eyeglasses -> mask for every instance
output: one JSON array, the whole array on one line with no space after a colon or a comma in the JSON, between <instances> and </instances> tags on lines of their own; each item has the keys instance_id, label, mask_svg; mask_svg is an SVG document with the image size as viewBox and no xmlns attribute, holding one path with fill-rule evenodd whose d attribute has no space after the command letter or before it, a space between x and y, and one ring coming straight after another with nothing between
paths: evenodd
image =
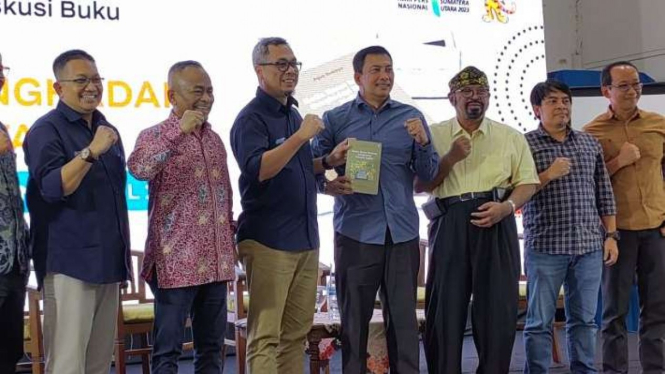
<instances>
[{"instance_id":1,"label":"eyeglasses","mask_svg":"<svg viewBox=\"0 0 665 374\"><path fill-rule=\"evenodd\" d=\"M643 87L643 83L639 82L640 83L627 84L613 85L609 85L609 86L617 89L623 92L627 92L632 88L636 91L641 91Z\"/></svg>"},{"instance_id":2,"label":"eyeglasses","mask_svg":"<svg viewBox=\"0 0 665 374\"><path fill-rule=\"evenodd\" d=\"M104 79L105 78L98 77L90 78L84 77L79 78L66 80L62 79L57 81L62 82L71 82L77 85L78 86L84 87L91 83L95 85L101 85Z\"/></svg>"},{"instance_id":3,"label":"eyeglasses","mask_svg":"<svg viewBox=\"0 0 665 374\"><path fill-rule=\"evenodd\" d=\"M267 66L271 65L276 67L280 72L285 72L291 67L298 71L302 68L302 62L296 61L276 61L278 62L263 63L257 64L260 66Z\"/></svg>"},{"instance_id":4,"label":"eyeglasses","mask_svg":"<svg viewBox=\"0 0 665 374\"><path fill-rule=\"evenodd\" d=\"M4 67L0 66L0 75L4 77L8 76L10 71L10 68L5 66Z\"/></svg>"},{"instance_id":5,"label":"eyeglasses","mask_svg":"<svg viewBox=\"0 0 665 374\"><path fill-rule=\"evenodd\" d=\"M468 88L465 88L455 91L461 94L464 98L471 98L475 95L480 98L484 98L489 97L489 90L483 88L474 90L475 89Z\"/></svg>"}]
</instances>

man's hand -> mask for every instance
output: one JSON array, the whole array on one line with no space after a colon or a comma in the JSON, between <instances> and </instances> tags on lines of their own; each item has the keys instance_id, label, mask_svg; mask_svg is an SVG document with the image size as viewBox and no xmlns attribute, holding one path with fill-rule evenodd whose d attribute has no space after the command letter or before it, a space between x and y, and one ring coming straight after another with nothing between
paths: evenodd
<instances>
[{"instance_id":1,"label":"man's hand","mask_svg":"<svg viewBox=\"0 0 665 374\"><path fill-rule=\"evenodd\" d=\"M307 114L304 118L301 124L299 130L295 133L304 141L308 141L315 136L325 128L323 122L317 115L311 114Z\"/></svg>"},{"instance_id":2,"label":"man's hand","mask_svg":"<svg viewBox=\"0 0 665 374\"><path fill-rule=\"evenodd\" d=\"M419 145L424 146L429 143L429 139L426 132L423 124L420 118L411 118L406 121L404 125L407 130L409 134Z\"/></svg>"},{"instance_id":3,"label":"man's hand","mask_svg":"<svg viewBox=\"0 0 665 374\"><path fill-rule=\"evenodd\" d=\"M555 180L567 175L570 173L571 163L570 158L562 157L557 157L550 166L547 170L548 175L550 180Z\"/></svg>"},{"instance_id":4,"label":"man's hand","mask_svg":"<svg viewBox=\"0 0 665 374\"><path fill-rule=\"evenodd\" d=\"M349 140L352 138L346 138L343 142L339 143L327 157L326 161L330 165L334 167L340 166L345 164L346 162L347 153L350 147L349 144Z\"/></svg>"},{"instance_id":5,"label":"man's hand","mask_svg":"<svg viewBox=\"0 0 665 374\"><path fill-rule=\"evenodd\" d=\"M0 130L0 155L3 155L11 151L13 149L10 138L9 137L4 131Z\"/></svg>"},{"instance_id":6,"label":"man's hand","mask_svg":"<svg viewBox=\"0 0 665 374\"><path fill-rule=\"evenodd\" d=\"M469 138L465 136L461 136L454 140L447 154L451 158L454 163L464 160L470 154L471 150L471 143Z\"/></svg>"},{"instance_id":7,"label":"man's hand","mask_svg":"<svg viewBox=\"0 0 665 374\"><path fill-rule=\"evenodd\" d=\"M664 226L659 229L659 230L662 237L665 237L665 226Z\"/></svg>"},{"instance_id":8,"label":"man's hand","mask_svg":"<svg viewBox=\"0 0 665 374\"><path fill-rule=\"evenodd\" d=\"M637 146L628 142L626 142L621 146L618 158L619 160L619 164L623 167L631 165L637 161L641 158L640 150Z\"/></svg>"},{"instance_id":9,"label":"man's hand","mask_svg":"<svg viewBox=\"0 0 665 374\"><path fill-rule=\"evenodd\" d=\"M619 252L618 253L618 248L616 240L612 238L606 238L604 244L604 255L603 259L606 266L610 266L614 265L617 261Z\"/></svg>"},{"instance_id":10,"label":"man's hand","mask_svg":"<svg viewBox=\"0 0 665 374\"><path fill-rule=\"evenodd\" d=\"M196 129L201 127L205 121L205 117L203 113L199 111L190 110L186 110L180 120L180 129L183 134L189 134Z\"/></svg>"},{"instance_id":11,"label":"man's hand","mask_svg":"<svg viewBox=\"0 0 665 374\"><path fill-rule=\"evenodd\" d=\"M326 187L324 193L328 195L335 196L354 194L351 185L351 181L345 176L339 176L331 181L327 181Z\"/></svg>"},{"instance_id":12,"label":"man's hand","mask_svg":"<svg viewBox=\"0 0 665 374\"><path fill-rule=\"evenodd\" d=\"M109 150L111 146L117 142L118 136L115 130L107 126L102 125L98 126L93 139L89 146L89 148L94 158L98 158Z\"/></svg>"},{"instance_id":13,"label":"man's hand","mask_svg":"<svg viewBox=\"0 0 665 374\"><path fill-rule=\"evenodd\" d=\"M478 207L478 211L471 213L471 216L475 218L470 221L473 225L485 228L489 228L507 216L512 212L512 206L507 202L487 202Z\"/></svg>"}]
</instances>

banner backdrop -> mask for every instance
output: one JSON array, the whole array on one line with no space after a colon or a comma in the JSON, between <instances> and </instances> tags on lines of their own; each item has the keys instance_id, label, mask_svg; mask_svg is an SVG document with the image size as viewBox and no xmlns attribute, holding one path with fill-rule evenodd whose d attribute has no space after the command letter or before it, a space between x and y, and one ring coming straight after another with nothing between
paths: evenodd
<instances>
[{"instance_id":1,"label":"banner backdrop","mask_svg":"<svg viewBox=\"0 0 665 374\"><path fill-rule=\"evenodd\" d=\"M332 1L288 0L281 1L131 0L0 0L0 52L5 66L12 68L0 97L0 120L8 126L18 156L20 181L24 189L27 177L21 146L26 132L36 119L54 107L58 100L53 88L52 61L60 53L69 49L84 49L96 58L105 89L101 110L120 131L127 153L131 152L139 131L166 118L170 109L166 93L167 70L175 61L199 60L210 74L215 90L215 104L209 120L227 145L232 182L237 185L238 170L228 143L229 130L237 113L254 95L257 83L251 62L251 50L260 37L279 36L286 38L303 65L297 95L301 113L319 113L351 99L357 94L351 62L354 53L364 47L377 44L385 46L392 53L395 72L394 98L412 104L422 110L429 122L446 120L455 114L446 97L448 80L464 66L473 65L485 71L490 79L492 96L488 116L526 132L536 125L527 99L531 87L546 76L542 2L530 0L339 0ZM127 188L132 234L132 248L142 249L146 234L147 185L130 177ZM319 202L322 260L332 262L332 199L321 195ZM235 215L240 212L239 195L235 193Z\"/></svg>"}]
</instances>

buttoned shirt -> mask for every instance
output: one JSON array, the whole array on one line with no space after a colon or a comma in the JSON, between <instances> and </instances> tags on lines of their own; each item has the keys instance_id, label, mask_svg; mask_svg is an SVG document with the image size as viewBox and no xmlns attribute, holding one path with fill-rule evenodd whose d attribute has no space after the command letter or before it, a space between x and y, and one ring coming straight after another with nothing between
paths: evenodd
<instances>
[{"instance_id":1,"label":"buttoned shirt","mask_svg":"<svg viewBox=\"0 0 665 374\"><path fill-rule=\"evenodd\" d=\"M640 150L641 158L634 163L618 170L611 178L617 209L617 228L627 230L641 230L659 227L665 219L665 193L662 166L665 143L665 118L659 114L646 111L639 110L629 120L625 121L618 119L610 107L607 112L598 116L588 124L584 126L584 130L598 139L603 149L605 160L609 161L617 157L623 144L629 142L637 146Z\"/></svg>"},{"instance_id":2,"label":"buttoned shirt","mask_svg":"<svg viewBox=\"0 0 665 374\"><path fill-rule=\"evenodd\" d=\"M128 160L128 168L136 179L149 181L149 224L142 275L148 281L155 270L159 288L177 288L230 280L234 278L234 235L232 205L232 191L228 173L226 152L223 142L206 121L200 129L187 134L182 133L178 116L172 112L164 122L144 130L140 133L134 150Z\"/></svg>"},{"instance_id":3,"label":"buttoned shirt","mask_svg":"<svg viewBox=\"0 0 665 374\"><path fill-rule=\"evenodd\" d=\"M442 198L459 195L469 192L480 192L489 191L495 188L508 188L528 184L540 184L534 162L525 139L523 135L515 129L485 117L477 130L470 134L461 127L455 116L454 118L440 123L434 124L430 128L434 145L439 154L444 155L449 151L453 141L462 136L469 137L471 144L471 152L465 159L455 164L448 175L440 185L436 187L432 193L435 197Z\"/></svg>"},{"instance_id":4,"label":"buttoned shirt","mask_svg":"<svg viewBox=\"0 0 665 374\"><path fill-rule=\"evenodd\" d=\"M386 240L386 230L389 229L393 243L399 243L418 238L419 226L419 219L413 198L413 180L416 175L423 180L428 181L434 178L438 170L438 156L430 142L424 146L419 145L408 133L404 124L410 118L419 118L422 122L429 139L431 139L423 114L412 106L388 99L380 109L374 110L358 95L355 99L323 114L325 128L313 141L314 155L319 157L330 153L336 145L348 138L381 143L382 148L379 177L379 190L377 195L357 193L335 197L334 220L335 231L362 243L384 245ZM342 166L335 169L339 175L345 175L345 168Z\"/></svg>"},{"instance_id":5,"label":"buttoned shirt","mask_svg":"<svg viewBox=\"0 0 665 374\"><path fill-rule=\"evenodd\" d=\"M524 244L526 250L555 255L583 255L603 248L604 233L600 217L616 215L615 207L611 184L605 165L601 145L589 134L570 129L563 141L559 141L550 136L541 126L525 135L533 156L538 174L546 171L558 157L569 158L571 163L570 173L557 179L550 181L523 206Z\"/></svg>"},{"instance_id":6,"label":"buttoned shirt","mask_svg":"<svg viewBox=\"0 0 665 374\"><path fill-rule=\"evenodd\" d=\"M91 125L77 112L60 100L57 107L36 121L26 135L23 146L29 175L26 198L30 216L30 228L33 241L33 260L40 285L47 272L59 273L88 283L107 284L127 280L131 273L129 226L125 188L126 184L125 157L121 138L93 163L76 190L68 196L64 196L61 172L63 166L69 162L91 143L98 126L103 125L117 131L98 110L93 111Z\"/></svg>"},{"instance_id":7,"label":"buttoned shirt","mask_svg":"<svg viewBox=\"0 0 665 374\"><path fill-rule=\"evenodd\" d=\"M231 146L241 172L239 183L243 211L239 217L237 238L238 242L248 239L254 240L272 249L291 251L319 249L319 241L317 215L317 188L311 147L309 142L303 144L279 173L270 179L259 181L259 175L263 154L277 147L298 131L302 122L302 118L296 108L297 102L293 97L289 97L286 105L264 92L261 88L257 88L256 97L247 104L238 115L231 130Z\"/></svg>"},{"instance_id":8,"label":"buttoned shirt","mask_svg":"<svg viewBox=\"0 0 665 374\"><path fill-rule=\"evenodd\" d=\"M27 274L29 267L28 227L24 219L23 204L16 171L16 155L10 140L9 142L9 150L0 156L0 275L5 275L11 272L23 274ZM9 138L6 127L0 122L0 130Z\"/></svg>"}]
</instances>

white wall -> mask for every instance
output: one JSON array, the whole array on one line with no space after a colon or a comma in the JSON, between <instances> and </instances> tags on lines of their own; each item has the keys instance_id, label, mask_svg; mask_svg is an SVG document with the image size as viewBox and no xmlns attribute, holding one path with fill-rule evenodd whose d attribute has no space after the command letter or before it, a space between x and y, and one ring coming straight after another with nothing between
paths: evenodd
<instances>
[{"instance_id":1,"label":"white wall","mask_svg":"<svg viewBox=\"0 0 665 374\"><path fill-rule=\"evenodd\" d=\"M665 0L543 0L547 64L548 71L567 69L586 69L599 70L608 63L619 60L629 60L658 81L665 81L665 22L661 19L665 13Z\"/></svg>"}]
</instances>

